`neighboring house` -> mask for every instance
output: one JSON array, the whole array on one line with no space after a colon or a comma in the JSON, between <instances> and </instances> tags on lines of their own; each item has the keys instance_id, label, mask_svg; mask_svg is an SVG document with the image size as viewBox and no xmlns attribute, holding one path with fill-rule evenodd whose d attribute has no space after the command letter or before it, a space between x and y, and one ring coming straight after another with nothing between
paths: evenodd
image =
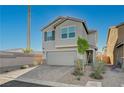
<instances>
[{"instance_id":1,"label":"neighboring house","mask_svg":"<svg viewBox=\"0 0 124 93\"><path fill-rule=\"evenodd\" d=\"M107 45L107 54L110 58L111 64L116 64L114 63L121 61L119 62L124 62L124 23L123 23L121 24L120 24L116 26L111 27L108 32Z\"/></svg>"},{"instance_id":2,"label":"neighboring house","mask_svg":"<svg viewBox=\"0 0 124 93\"><path fill-rule=\"evenodd\" d=\"M42 29L43 34L42 38L43 52L46 59L47 64L52 65L74 65L74 61L77 59L82 58L86 61L87 61L87 57L88 59L90 54L90 60L91 62L95 61L97 47L97 32L95 31L88 31L88 30L84 21L76 18L68 17L59 17L52 22L46 26ZM78 54L77 49L77 40L78 36L80 36L84 38L88 41L90 46L89 50L87 50L87 53L82 56Z\"/></svg>"}]
</instances>

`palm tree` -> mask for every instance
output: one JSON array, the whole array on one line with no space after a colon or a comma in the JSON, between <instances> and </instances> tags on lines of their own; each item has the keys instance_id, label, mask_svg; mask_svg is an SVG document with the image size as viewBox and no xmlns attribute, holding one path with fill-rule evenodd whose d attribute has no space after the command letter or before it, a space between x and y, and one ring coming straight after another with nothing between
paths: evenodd
<instances>
[{"instance_id":1,"label":"palm tree","mask_svg":"<svg viewBox=\"0 0 124 93\"><path fill-rule=\"evenodd\" d=\"M81 37L78 37L77 43L77 47L78 53L82 55L85 54L87 49L89 49L89 46L88 41ZM82 66L83 64L83 72L84 70L84 66L85 64L83 59L82 62L83 60Z\"/></svg>"},{"instance_id":2,"label":"palm tree","mask_svg":"<svg viewBox=\"0 0 124 93\"><path fill-rule=\"evenodd\" d=\"M28 17L28 22L26 23L28 23L27 36L27 45L26 49L23 49L23 52L26 53L31 53L32 51L31 47L30 46L30 28L31 20L31 16L30 5L28 5L28 14L27 19Z\"/></svg>"}]
</instances>

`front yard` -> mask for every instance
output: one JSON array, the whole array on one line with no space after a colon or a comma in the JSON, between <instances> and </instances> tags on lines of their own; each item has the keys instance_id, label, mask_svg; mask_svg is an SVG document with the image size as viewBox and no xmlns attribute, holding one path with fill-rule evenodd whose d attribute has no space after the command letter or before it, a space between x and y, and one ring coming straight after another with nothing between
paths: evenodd
<instances>
[{"instance_id":1,"label":"front yard","mask_svg":"<svg viewBox=\"0 0 124 93\"><path fill-rule=\"evenodd\" d=\"M74 72L74 67L62 66L54 66L46 65L42 65L25 74L19 77L19 79L23 78L23 79L27 78L26 79L30 78L28 79L33 79L34 81L34 82L38 80L44 81L55 82L69 84L82 86L86 86L87 82L90 81L96 81L101 82L103 87L119 87L123 85L124 83L124 73L122 72L112 71L110 67L108 66L106 66L106 73L103 74L103 79L99 80L93 79L90 77L89 76L89 75L92 71L91 66L87 66L85 72L83 76L81 76L80 80L77 80L77 77L73 75L72 74L73 70Z\"/></svg>"},{"instance_id":2,"label":"front yard","mask_svg":"<svg viewBox=\"0 0 124 93\"><path fill-rule=\"evenodd\" d=\"M102 86L105 87L119 87L123 85L124 83L124 73L122 72L113 71L109 68L111 67L106 67L106 73L103 74L103 79L99 80L93 79L90 77L89 78L89 74L93 71L91 71L91 67L89 65L86 69L85 74L82 76L81 77L80 81L78 80L77 79L75 76L70 73L68 73L63 77L59 80L59 82L71 84L75 84L85 86L88 81L95 81L102 82Z\"/></svg>"}]
</instances>

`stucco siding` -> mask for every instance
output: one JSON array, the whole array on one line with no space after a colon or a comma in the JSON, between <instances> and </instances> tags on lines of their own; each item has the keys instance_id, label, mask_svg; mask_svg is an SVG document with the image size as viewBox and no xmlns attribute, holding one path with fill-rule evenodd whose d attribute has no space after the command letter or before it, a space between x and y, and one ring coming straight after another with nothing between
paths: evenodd
<instances>
[{"instance_id":1,"label":"stucco siding","mask_svg":"<svg viewBox=\"0 0 124 93\"><path fill-rule=\"evenodd\" d=\"M55 46L65 46L72 45L76 45L77 37L80 36L81 36L87 39L86 31L85 30L83 27L82 23L69 20L68 20L64 22L63 23L56 27L55 34L55 38L56 36L55 41ZM62 39L61 36L61 28L65 27L69 27L67 26L75 26L76 28L75 38Z\"/></svg>"},{"instance_id":2,"label":"stucco siding","mask_svg":"<svg viewBox=\"0 0 124 93\"><path fill-rule=\"evenodd\" d=\"M88 40L89 44L97 46L97 33L95 31L94 33L88 34Z\"/></svg>"},{"instance_id":3,"label":"stucco siding","mask_svg":"<svg viewBox=\"0 0 124 93\"><path fill-rule=\"evenodd\" d=\"M118 39L118 43L123 42L124 40L124 24L122 27L121 25L118 29L119 31L118 32L119 36Z\"/></svg>"},{"instance_id":4,"label":"stucco siding","mask_svg":"<svg viewBox=\"0 0 124 93\"><path fill-rule=\"evenodd\" d=\"M59 20L57 21L46 28L42 31L42 45L44 50L49 50L53 49L51 50L55 49L55 40L51 41L44 41L44 35L45 37L44 32L53 31L54 29L55 31L54 26L58 21L61 21ZM56 35L56 32L55 33Z\"/></svg>"},{"instance_id":5,"label":"stucco siding","mask_svg":"<svg viewBox=\"0 0 124 93\"><path fill-rule=\"evenodd\" d=\"M56 49L55 46L55 41L47 41L43 43L43 46L44 50L55 50Z\"/></svg>"},{"instance_id":6,"label":"stucco siding","mask_svg":"<svg viewBox=\"0 0 124 93\"><path fill-rule=\"evenodd\" d=\"M115 63L114 60L115 59L114 56L115 45L116 45L118 37L118 29L114 27L110 29L108 40L107 45L107 54L110 58L111 64L114 64Z\"/></svg>"}]
</instances>

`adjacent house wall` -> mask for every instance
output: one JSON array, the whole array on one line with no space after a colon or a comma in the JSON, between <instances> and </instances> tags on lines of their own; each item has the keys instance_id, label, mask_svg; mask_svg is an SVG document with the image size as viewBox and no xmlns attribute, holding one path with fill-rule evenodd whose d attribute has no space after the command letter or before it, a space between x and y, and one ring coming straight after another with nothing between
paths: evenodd
<instances>
[{"instance_id":1,"label":"adjacent house wall","mask_svg":"<svg viewBox=\"0 0 124 93\"><path fill-rule=\"evenodd\" d=\"M121 57L124 57L124 52L123 48L124 50L124 45L121 45L121 46L115 49L115 61L123 61L123 58ZM118 37L117 44L121 43L119 42L124 42L124 25L120 26L118 28Z\"/></svg>"},{"instance_id":2,"label":"adjacent house wall","mask_svg":"<svg viewBox=\"0 0 124 93\"><path fill-rule=\"evenodd\" d=\"M118 37L118 29L115 27L113 27L109 30L108 35L107 48L107 54L110 58L111 64L114 64L114 51L115 47Z\"/></svg>"},{"instance_id":3,"label":"adjacent house wall","mask_svg":"<svg viewBox=\"0 0 124 93\"><path fill-rule=\"evenodd\" d=\"M123 25L119 27L118 26L118 31L119 29L118 34L119 34L118 41L117 43L122 42L124 41L124 25Z\"/></svg>"}]
</instances>

